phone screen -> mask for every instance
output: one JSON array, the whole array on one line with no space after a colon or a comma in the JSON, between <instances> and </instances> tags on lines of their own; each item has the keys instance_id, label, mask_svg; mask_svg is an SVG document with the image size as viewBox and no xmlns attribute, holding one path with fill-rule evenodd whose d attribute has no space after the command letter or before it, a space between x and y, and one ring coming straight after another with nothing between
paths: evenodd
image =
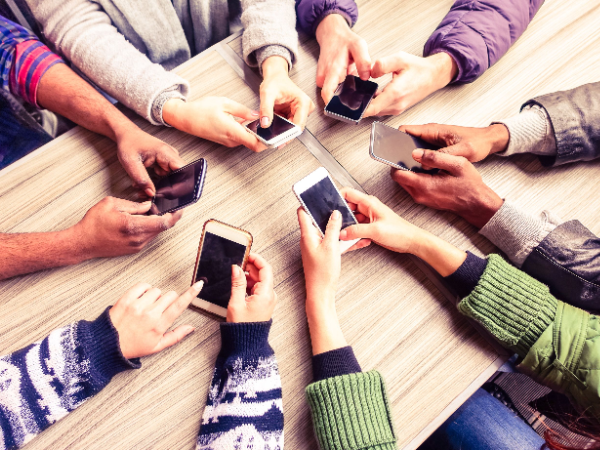
<instances>
[{"instance_id":1,"label":"phone screen","mask_svg":"<svg viewBox=\"0 0 600 450\"><path fill-rule=\"evenodd\" d=\"M204 280L204 285L198 297L209 302L225 308L227 308L231 294L231 279L232 265L242 266L247 246L216 235L209 232L205 232L196 277L196 281Z\"/></svg>"},{"instance_id":2,"label":"phone screen","mask_svg":"<svg viewBox=\"0 0 600 450\"><path fill-rule=\"evenodd\" d=\"M299 194L302 200L324 235L324 233L328 222L333 211L338 210L342 215L342 229L357 223L355 217L349 209L345 201L336 189L330 177L326 177Z\"/></svg>"},{"instance_id":3,"label":"phone screen","mask_svg":"<svg viewBox=\"0 0 600 450\"><path fill-rule=\"evenodd\" d=\"M414 160L412 156L412 151L418 148L436 150L439 148L423 140L378 122L373 124L373 154L378 157L384 160L408 170L423 173L428 173L437 172L437 170L424 170L421 164Z\"/></svg>"},{"instance_id":4,"label":"phone screen","mask_svg":"<svg viewBox=\"0 0 600 450\"><path fill-rule=\"evenodd\" d=\"M264 128L260 127L260 121L258 120L254 121L247 125L247 128L253 132L266 141L270 141L282 134L283 134L295 127L295 125L284 119L274 114L272 124L268 128Z\"/></svg>"},{"instance_id":5,"label":"phone screen","mask_svg":"<svg viewBox=\"0 0 600 450\"><path fill-rule=\"evenodd\" d=\"M326 111L348 118L354 121L359 121L370 101L376 92L378 84L369 80L365 81L356 76L348 75L343 83L337 89L333 97L326 107Z\"/></svg>"},{"instance_id":6,"label":"phone screen","mask_svg":"<svg viewBox=\"0 0 600 450\"><path fill-rule=\"evenodd\" d=\"M155 183L156 193L149 214L159 215L164 213L193 203L199 199L202 191L202 186L206 164L204 159L201 159L177 171L162 178Z\"/></svg>"}]
</instances>

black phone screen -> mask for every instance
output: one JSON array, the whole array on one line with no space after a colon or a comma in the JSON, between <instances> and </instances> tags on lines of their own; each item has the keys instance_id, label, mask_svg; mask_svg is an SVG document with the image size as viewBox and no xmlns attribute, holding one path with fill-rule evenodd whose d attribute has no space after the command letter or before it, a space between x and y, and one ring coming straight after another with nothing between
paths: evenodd
<instances>
[{"instance_id":1,"label":"black phone screen","mask_svg":"<svg viewBox=\"0 0 600 450\"><path fill-rule=\"evenodd\" d=\"M232 265L242 266L246 250L246 246L216 235L209 232L205 232L196 277L196 281L204 280L204 285L198 297L209 302L225 308L227 308L231 294L231 283Z\"/></svg>"},{"instance_id":2,"label":"black phone screen","mask_svg":"<svg viewBox=\"0 0 600 450\"><path fill-rule=\"evenodd\" d=\"M348 118L354 121L358 121L362 116L370 101L375 94L378 87L377 83L369 80L365 81L353 75L348 75L343 83L337 89L331 100L326 107L326 111L335 114Z\"/></svg>"},{"instance_id":3,"label":"black phone screen","mask_svg":"<svg viewBox=\"0 0 600 450\"><path fill-rule=\"evenodd\" d=\"M342 229L357 223L347 204L336 189L330 178L326 177L300 194L301 199L322 232L324 234L329 219L334 210L338 210L342 215Z\"/></svg>"},{"instance_id":4,"label":"black phone screen","mask_svg":"<svg viewBox=\"0 0 600 450\"><path fill-rule=\"evenodd\" d=\"M175 210L193 203L200 198L202 191L206 167L206 163L203 158L162 178L155 183L156 193L149 214L160 215L166 212Z\"/></svg>"},{"instance_id":5,"label":"black phone screen","mask_svg":"<svg viewBox=\"0 0 600 450\"><path fill-rule=\"evenodd\" d=\"M411 171L423 173L434 173L438 170L424 170L421 164L414 160L412 156L412 151L418 148L436 150L439 148L419 138L410 135L399 130L380 123L374 123L373 128L373 154L377 157Z\"/></svg>"},{"instance_id":6,"label":"black phone screen","mask_svg":"<svg viewBox=\"0 0 600 450\"><path fill-rule=\"evenodd\" d=\"M292 123L291 123L274 114L272 124L267 128L260 127L260 121L258 120L254 121L247 125L247 128L253 132L266 141L270 141L282 134L294 128L296 126Z\"/></svg>"}]
</instances>

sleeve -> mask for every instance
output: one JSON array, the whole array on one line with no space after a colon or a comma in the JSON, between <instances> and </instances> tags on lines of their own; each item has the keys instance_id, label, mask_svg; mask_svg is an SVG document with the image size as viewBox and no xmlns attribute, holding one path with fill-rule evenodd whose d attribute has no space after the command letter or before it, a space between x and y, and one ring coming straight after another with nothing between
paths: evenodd
<instances>
[{"instance_id":1,"label":"sleeve","mask_svg":"<svg viewBox=\"0 0 600 450\"><path fill-rule=\"evenodd\" d=\"M525 211L509 201L505 201L502 206L479 232L505 253L514 264L520 267L531 253L550 232L555 229L562 220L546 210L539 217Z\"/></svg>"},{"instance_id":2,"label":"sleeve","mask_svg":"<svg viewBox=\"0 0 600 450\"><path fill-rule=\"evenodd\" d=\"M71 412L105 387L116 374L129 369L141 367L138 359L128 360L121 355L117 332L109 319L108 309L94 322L81 321L53 331L48 337L27 347L0 358L0 443L0 447L7 449L15 449L21 447L42 431Z\"/></svg>"},{"instance_id":3,"label":"sleeve","mask_svg":"<svg viewBox=\"0 0 600 450\"><path fill-rule=\"evenodd\" d=\"M475 80L504 55L525 30L542 4L544 0L457 0L425 45L424 56L442 52L448 53L456 62L458 67L458 74L453 82L460 83L468 83Z\"/></svg>"},{"instance_id":4,"label":"sleeve","mask_svg":"<svg viewBox=\"0 0 600 450\"><path fill-rule=\"evenodd\" d=\"M49 0L27 0L35 18L41 25L47 38L59 53L67 58L101 89L155 125L166 125L162 118L162 106L165 102L165 96L187 97L189 90L189 83L177 75L152 62L132 45L113 25L109 17L97 3L86 0L67 0L60 2Z\"/></svg>"},{"instance_id":5,"label":"sleeve","mask_svg":"<svg viewBox=\"0 0 600 450\"><path fill-rule=\"evenodd\" d=\"M298 35L296 29L296 16L294 0L242 0L242 13L241 20L244 29L242 39L242 49L245 62L252 67L258 67L262 72L262 64L267 57L275 55L284 57L287 61L290 70L298 58Z\"/></svg>"},{"instance_id":6,"label":"sleeve","mask_svg":"<svg viewBox=\"0 0 600 450\"><path fill-rule=\"evenodd\" d=\"M600 83L590 83L568 91L563 91L549 94L535 98L524 104L523 108L536 105L543 108L549 117L556 145L556 152L550 156L540 156L541 163L545 166L554 166L577 161L589 161L600 157L600 128L598 124L600 120Z\"/></svg>"},{"instance_id":7,"label":"sleeve","mask_svg":"<svg viewBox=\"0 0 600 450\"><path fill-rule=\"evenodd\" d=\"M342 449L353 450L396 450L396 439L383 377L379 372L374 371L347 374L321 380L311 384L306 389L306 395L311 412L314 430L321 449L326 450Z\"/></svg>"},{"instance_id":8,"label":"sleeve","mask_svg":"<svg viewBox=\"0 0 600 450\"><path fill-rule=\"evenodd\" d=\"M598 317L560 301L550 294L548 287L506 262L499 255L490 255L486 269L475 289L459 303L458 308L460 312L477 321L504 346L514 351L523 359L517 368L539 383L567 396L579 409L596 418L600 418L600 360L597 356L600 351L600 342L597 338L600 333Z\"/></svg>"},{"instance_id":9,"label":"sleeve","mask_svg":"<svg viewBox=\"0 0 600 450\"><path fill-rule=\"evenodd\" d=\"M345 18L351 28L352 28L358 19L358 9L355 0L296 0L296 7L298 23L302 31L310 35L314 35L319 24L325 17L331 14L338 14Z\"/></svg>"},{"instance_id":10,"label":"sleeve","mask_svg":"<svg viewBox=\"0 0 600 450\"><path fill-rule=\"evenodd\" d=\"M272 321L255 323L221 323L222 347L217 359L199 434L196 450L230 450L234 448L274 448L283 449L283 414L281 382L276 359L273 350L267 341Z\"/></svg>"},{"instance_id":11,"label":"sleeve","mask_svg":"<svg viewBox=\"0 0 600 450\"><path fill-rule=\"evenodd\" d=\"M353 373L358 373L362 371L351 346L347 346L318 354L313 356L312 360L313 372L313 378L315 382L325 379Z\"/></svg>"},{"instance_id":12,"label":"sleeve","mask_svg":"<svg viewBox=\"0 0 600 450\"><path fill-rule=\"evenodd\" d=\"M478 257L467 250L467 257L461 266L452 274L444 278L454 289L458 295L462 298L466 296L474 289L482 275L487 265L487 260Z\"/></svg>"}]
</instances>

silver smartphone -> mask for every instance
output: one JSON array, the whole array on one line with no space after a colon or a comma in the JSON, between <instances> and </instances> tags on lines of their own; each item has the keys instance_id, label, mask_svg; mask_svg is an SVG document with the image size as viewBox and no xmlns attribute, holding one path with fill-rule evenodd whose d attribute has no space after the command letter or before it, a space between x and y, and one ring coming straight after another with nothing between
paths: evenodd
<instances>
[{"instance_id":1,"label":"silver smartphone","mask_svg":"<svg viewBox=\"0 0 600 450\"><path fill-rule=\"evenodd\" d=\"M375 94L378 88L378 84L369 80L363 80L360 78L352 75L348 75L343 83L339 85L330 101L326 106L324 110L324 114L344 122L355 124L359 123L365 111Z\"/></svg>"},{"instance_id":2,"label":"silver smartphone","mask_svg":"<svg viewBox=\"0 0 600 450\"><path fill-rule=\"evenodd\" d=\"M342 229L358 223L353 213L350 209L347 203L338 190L328 172L323 166L316 170L298 182L293 186L293 190L302 206L311 218L314 224L319 230L323 237L330 217L334 210L340 211L342 218ZM352 247L359 239L348 241L340 241L341 253Z\"/></svg>"},{"instance_id":3,"label":"silver smartphone","mask_svg":"<svg viewBox=\"0 0 600 450\"><path fill-rule=\"evenodd\" d=\"M413 159L412 154L413 150L418 148L423 149L438 150L439 148L419 138L412 136L397 129L388 126L380 122L374 122L372 126L370 144L370 155L373 159L401 170L409 170L414 172L434 174L438 172L438 169L427 170L423 169L422 165Z\"/></svg>"},{"instance_id":4,"label":"silver smartphone","mask_svg":"<svg viewBox=\"0 0 600 450\"><path fill-rule=\"evenodd\" d=\"M246 129L256 136L259 140L261 142L269 148L277 147L286 143L299 136L303 131L300 127L288 120L278 115L274 114L272 124L268 127L263 129L260 125L260 118L245 125Z\"/></svg>"}]
</instances>

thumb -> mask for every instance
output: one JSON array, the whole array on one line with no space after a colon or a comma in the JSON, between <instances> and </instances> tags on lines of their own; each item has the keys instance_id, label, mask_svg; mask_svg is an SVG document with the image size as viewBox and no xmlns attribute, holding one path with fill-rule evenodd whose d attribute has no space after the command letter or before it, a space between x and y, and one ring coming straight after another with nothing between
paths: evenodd
<instances>
[{"instance_id":1,"label":"thumb","mask_svg":"<svg viewBox=\"0 0 600 450\"><path fill-rule=\"evenodd\" d=\"M330 246L335 246L339 241L340 231L342 224L342 217L340 211L335 210L331 215L326 228L324 237L323 242Z\"/></svg>"},{"instance_id":2,"label":"thumb","mask_svg":"<svg viewBox=\"0 0 600 450\"><path fill-rule=\"evenodd\" d=\"M174 345L181 341L195 330L194 326L188 325L182 325L164 334L157 345L153 350L151 354L154 354Z\"/></svg>"},{"instance_id":3,"label":"thumb","mask_svg":"<svg viewBox=\"0 0 600 450\"><path fill-rule=\"evenodd\" d=\"M340 239L344 241L352 240L356 239L363 238L371 239L373 234L372 229L372 224L358 224L352 225L342 230L340 234Z\"/></svg>"},{"instance_id":4,"label":"thumb","mask_svg":"<svg viewBox=\"0 0 600 450\"><path fill-rule=\"evenodd\" d=\"M118 211L132 215L140 215L144 214L149 211L151 205L151 201L148 201L141 203L130 201L128 200L115 198L114 201L115 206Z\"/></svg>"},{"instance_id":5,"label":"thumb","mask_svg":"<svg viewBox=\"0 0 600 450\"><path fill-rule=\"evenodd\" d=\"M251 109L242 104L232 100L226 104L225 111L233 116L241 118L245 120L255 120L259 117L259 112Z\"/></svg>"},{"instance_id":6,"label":"thumb","mask_svg":"<svg viewBox=\"0 0 600 450\"><path fill-rule=\"evenodd\" d=\"M467 159L463 157L437 151L417 149L412 152L413 159L425 166L431 167L443 170L455 176L460 176L463 172L468 164L470 164Z\"/></svg>"},{"instance_id":7,"label":"thumb","mask_svg":"<svg viewBox=\"0 0 600 450\"><path fill-rule=\"evenodd\" d=\"M260 91L260 121L261 127L266 128L270 126L272 122L273 118L273 114L276 97L276 91L268 88Z\"/></svg>"},{"instance_id":8,"label":"thumb","mask_svg":"<svg viewBox=\"0 0 600 450\"><path fill-rule=\"evenodd\" d=\"M150 197L154 196L155 189L145 166L140 158L124 158L120 161L123 167L133 181L133 186L147 194Z\"/></svg>"},{"instance_id":9,"label":"thumb","mask_svg":"<svg viewBox=\"0 0 600 450\"><path fill-rule=\"evenodd\" d=\"M246 277L242 269L237 265L232 265L232 279L230 305L240 304L241 302L245 302L246 296L246 292L247 282Z\"/></svg>"}]
</instances>

